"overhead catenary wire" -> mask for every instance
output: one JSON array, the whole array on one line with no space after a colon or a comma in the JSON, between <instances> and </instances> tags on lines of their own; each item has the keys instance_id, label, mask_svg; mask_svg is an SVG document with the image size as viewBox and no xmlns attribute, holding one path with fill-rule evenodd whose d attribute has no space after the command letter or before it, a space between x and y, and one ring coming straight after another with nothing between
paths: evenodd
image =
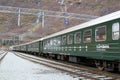
<instances>
[{"instance_id":1,"label":"overhead catenary wire","mask_svg":"<svg viewBox=\"0 0 120 80\"><path fill-rule=\"evenodd\" d=\"M0 11L1 13L5 13L18 14L18 26L20 26L20 15L33 15L38 16L39 19L40 17L41 16L43 20L42 19L43 23L42 21L42 25L44 28L44 16L54 17L63 18L71 18L75 19L88 21L89 20L97 18L98 16L84 14L70 13L66 12L64 16L64 12L55 11L47 10L38 9L28 8L15 7L9 6L0 6Z\"/></svg>"}]
</instances>

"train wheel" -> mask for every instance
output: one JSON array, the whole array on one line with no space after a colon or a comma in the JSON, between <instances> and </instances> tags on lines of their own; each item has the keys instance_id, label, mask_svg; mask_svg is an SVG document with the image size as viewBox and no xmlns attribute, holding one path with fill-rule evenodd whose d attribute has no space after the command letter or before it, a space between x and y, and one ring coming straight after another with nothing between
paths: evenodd
<instances>
[{"instance_id":1,"label":"train wheel","mask_svg":"<svg viewBox=\"0 0 120 80\"><path fill-rule=\"evenodd\" d=\"M118 70L120 73L120 62L118 65Z\"/></svg>"},{"instance_id":2,"label":"train wheel","mask_svg":"<svg viewBox=\"0 0 120 80\"><path fill-rule=\"evenodd\" d=\"M105 68L102 61L95 61L95 64L98 69L102 71L105 69Z\"/></svg>"},{"instance_id":3,"label":"train wheel","mask_svg":"<svg viewBox=\"0 0 120 80\"><path fill-rule=\"evenodd\" d=\"M104 67L102 66L98 66L97 68L102 71L104 70Z\"/></svg>"}]
</instances>

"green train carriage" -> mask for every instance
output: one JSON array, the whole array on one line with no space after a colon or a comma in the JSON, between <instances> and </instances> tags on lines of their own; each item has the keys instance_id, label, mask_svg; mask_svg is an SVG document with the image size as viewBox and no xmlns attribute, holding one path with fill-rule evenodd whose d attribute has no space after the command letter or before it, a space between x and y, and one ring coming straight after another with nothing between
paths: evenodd
<instances>
[{"instance_id":1,"label":"green train carriage","mask_svg":"<svg viewBox=\"0 0 120 80\"><path fill-rule=\"evenodd\" d=\"M25 45L21 45L21 47L20 51L23 52L27 51L27 46Z\"/></svg>"},{"instance_id":2,"label":"green train carriage","mask_svg":"<svg viewBox=\"0 0 120 80\"><path fill-rule=\"evenodd\" d=\"M64 30L53 34L46 37L44 37L43 42L43 53L48 53L49 56L52 56L58 59L60 59L72 61L74 62L83 61L87 62L87 60L91 60L95 61L96 66L100 69L104 69L105 68L113 70L114 69L119 69L120 67L120 15L120 11L113 13L99 18L77 26L67 29Z\"/></svg>"},{"instance_id":3,"label":"green train carriage","mask_svg":"<svg viewBox=\"0 0 120 80\"><path fill-rule=\"evenodd\" d=\"M37 39L39 40L35 40L31 42L28 42L27 45L27 52L31 53L32 54L40 55L42 52L42 43L41 39Z\"/></svg>"},{"instance_id":4,"label":"green train carriage","mask_svg":"<svg viewBox=\"0 0 120 80\"><path fill-rule=\"evenodd\" d=\"M42 45L43 47L41 39L37 39L39 40L34 40L34 41L22 44L18 45L12 46L14 51L25 52L23 53L33 54L40 55L42 52L43 48Z\"/></svg>"},{"instance_id":5,"label":"green train carriage","mask_svg":"<svg viewBox=\"0 0 120 80\"><path fill-rule=\"evenodd\" d=\"M22 52L27 52L27 45L25 44L18 44L20 45L16 45L12 46L12 50Z\"/></svg>"},{"instance_id":6,"label":"green train carriage","mask_svg":"<svg viewBox=\"0 0 120 80\"><path fill-rule=\"evenodd\" d=\"M74 62L78 62L82 61L86 63L87 62L96 64L97 67L102 70L106 68L107 69L112 69L110 70L116 69L120 71L120 15L120 11L117 11L117 12L107 15L91 21L78 25L74 27L70 28L64 30L53 34L42 38L38 40L33 41L26 44L25 44L27 47L26 52L30 52L35 53L49 57L57 59L66 60ZM17 45L16 47L18 47Z\"/></svg>"},{"instance_id":7,"label":"green train carriage","mask_svg":"<svg viewBox=\"0 0 120 80\"><path fill-rule=\"evenodd\" d=\"M13 47L13 50L16 51L21 51L21 46L17 46Z\"/></svg>"}]
</instances>

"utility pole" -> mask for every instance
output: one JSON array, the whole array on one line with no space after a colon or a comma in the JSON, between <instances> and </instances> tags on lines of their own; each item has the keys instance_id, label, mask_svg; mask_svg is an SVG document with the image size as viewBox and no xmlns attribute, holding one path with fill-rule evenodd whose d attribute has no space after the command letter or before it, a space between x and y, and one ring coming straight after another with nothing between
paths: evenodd
<instances>
[{"instance_id":1,"label":"utility pole","mask_svg":"<svg viewBox=\"0 0 120 80\"><path fill-rule=\"evenodd\" d=\"M20 19L21 15L20 12L21 14L21 10L22 9L18 8L18 27L21 27L21 17Z\"/></svg>"},{"instance_id":2,"label":"utility pole","mask_svg":"<svg viewBox=\"0 0 120 80\"><path fill-rule=\"evenodd\" d=\"M64 0L62 0L61 3L61 5L64 4Z\"/></svg>"},{"instance_id":3,"label":"utility pole","mask_svg":"<svg viewBox=\"0 0 120 80\"><path fill-rule=\"evenodd\" d=\"M44 11L40 12L42 13L42 28L46 27L45 26L45 15Z\"/></svg>"},{"instance_id":4,"label":"utility pole","mask_svg":"<svg viewBox=\"0 0 120 80\"><path fill-rule=\"evenodd\" d=\"M40 21L41 13L41 10L38 14L38 16L36 21L37 25Z\"/></svg>"}]
</instances>

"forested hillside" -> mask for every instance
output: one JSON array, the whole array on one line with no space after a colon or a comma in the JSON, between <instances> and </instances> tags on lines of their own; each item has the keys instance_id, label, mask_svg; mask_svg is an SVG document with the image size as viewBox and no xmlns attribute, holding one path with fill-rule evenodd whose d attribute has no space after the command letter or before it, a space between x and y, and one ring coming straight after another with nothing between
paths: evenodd
<instances>
[{"instance_id":1,"label":"forested hillside","mask_svg":"<svg viewBox=\"0 0 120 80\"><path fill-rule=\"evenodd\" d=\"M62 0L0 0L0 6L9 6L16 7L27 8L34 9L32 8L38 9L54 11L65 12L71 13L84 14L99 16L102 16L110 13L113 12L120 10L120 0L65 0L64 4L62 6L61 3ZM87 21L85 21L76 19L68 18L69 24L65 25L64 22L65 19L63 18L53 17L49 17L45 16L45 26L43 29L41 26L41 21L39 24L35 24L37 16L29 15L21 15L21 27L18 27L17 25L17 21L18 15L16 14L0 13L0 33L2 33L1 38L4 38L4 36L10 36L9 32L10 33L23 35L24 37L23 41L24 40L26 40L28 41L39 38L46 35L59 31L63 29L77 25Z\"/></svg>"}]
</instances>

